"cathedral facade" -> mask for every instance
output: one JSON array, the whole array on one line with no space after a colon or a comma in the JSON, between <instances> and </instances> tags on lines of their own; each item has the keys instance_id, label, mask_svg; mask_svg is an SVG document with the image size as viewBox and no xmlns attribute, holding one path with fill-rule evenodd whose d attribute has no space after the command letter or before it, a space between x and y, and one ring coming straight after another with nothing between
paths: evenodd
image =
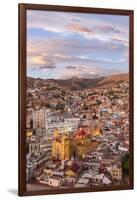
<instances>
[{"instance_id":1,"label":"cathedral facade","mask_svg":"<svg viewBox=\"0 0 137 200\"><path fill-rule=\"evenodd\" d=\"M69 135L65 134L61 135L56 129L54 132L54 139L52 149L52 159L55 160L63 160L78 159L82 159L86 153L87 153L93 149L94 146L95 148L95 142L92 141L92 138L93 134L87 134L81 127L77 132L72 135ZM95 135L98 134L99 134L99 130L96 130Z\"/></svg>"}]
</instances>

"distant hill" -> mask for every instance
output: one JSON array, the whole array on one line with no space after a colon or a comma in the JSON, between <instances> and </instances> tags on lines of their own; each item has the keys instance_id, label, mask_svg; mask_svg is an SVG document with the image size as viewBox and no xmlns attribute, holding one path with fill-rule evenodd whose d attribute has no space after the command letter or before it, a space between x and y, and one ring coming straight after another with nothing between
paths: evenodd
<instances>
[{"instance_id":1,"label":"distant hill","mask_svg":"<svg viewBox=\"0 0 137 200\"><path fill-rule=\"evenodd\" d=\"M102 80L102 82L109 81L113 81L111 80L116 81L124 81L128 82L129 80L129 74L119 74L117 75L113 75L106 77Z\"/></svg>"},{"instance_id":2,"label":"distant hill","mask_svg":"<svg viewBox=\"0 0 137 200\"><path fill-rule=\"evenodd\" d=\"M118 75L113 75L105 77L100 81L98 83L97 87L104 87L109 88L117 86L118 83L124 82L128 83L129 81L129 74L116 74Z\"/></svg>"},{"instance_id":3,"label":"distant hill","mask_svg":"<svg viewBox=\"0 0 137 200\"><path fill-rule=\"evenodd\" d=\"M40 88L45 86L47 87L51 87L55 89L59 88L57 87L67 88L73 90L87 89L91 88L102 87L106 87L106 88L115 86L117 83L124 82L129 82L129 75L127 74L119 74L117 75L113 75L105 77L95 78L90 78L92 79L86 78L82 78L72 77L74 78L64 80L60 79L58 80L54 79L50 79L44 80L46 79L35 78L27 77L27 87L30 88L34 89L35 88Z\"/></svg>"}]
</instances>

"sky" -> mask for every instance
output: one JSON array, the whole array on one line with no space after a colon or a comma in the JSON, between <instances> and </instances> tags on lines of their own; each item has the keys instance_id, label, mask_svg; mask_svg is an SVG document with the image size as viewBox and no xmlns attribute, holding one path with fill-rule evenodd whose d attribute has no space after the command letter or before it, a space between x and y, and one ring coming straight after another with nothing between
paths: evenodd
<instances>
[{"instance_id":1,"label":"sky","mask_svg":"<svg viewBox=\"0 0 137 200\"><path fill-rule=\"evenodd\" d=\"M129 65L129 17L127 16L98 14L82 13L76 13L48 11L31 10L27 10L27 76L36 78L49 79L68 79L73 77L82 78L91 78L111 75L116 74L128 73Z\"/></svg>"}]
</instances>

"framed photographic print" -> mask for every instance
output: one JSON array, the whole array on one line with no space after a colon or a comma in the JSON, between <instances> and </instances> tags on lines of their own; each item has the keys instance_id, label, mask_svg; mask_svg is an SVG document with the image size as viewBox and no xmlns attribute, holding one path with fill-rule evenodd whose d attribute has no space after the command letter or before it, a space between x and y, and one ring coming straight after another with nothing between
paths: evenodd
<instances>
[{"instance_id":1,"label":"framed photographic print","mask_svg":"<svg viewBox=\"0 0 137 200\"><path fill-rule=\"evenodd\" d=\"M103 191L133 189L133 10L127 10L63 6L31 4L19 4L19 148L19 195L35 195L84 192Z\"/></svg>"}]
</instances>

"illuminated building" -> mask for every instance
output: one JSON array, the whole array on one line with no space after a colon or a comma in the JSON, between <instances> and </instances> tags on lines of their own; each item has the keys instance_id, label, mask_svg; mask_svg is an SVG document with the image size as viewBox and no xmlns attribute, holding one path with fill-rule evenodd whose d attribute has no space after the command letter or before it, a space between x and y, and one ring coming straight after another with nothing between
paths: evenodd
<instances>
[{"instance_id":1,"label":"illuminated building","mask_svg":"<svg viewBox=\"0 0 137 200\"><path fill-rule=\"evenodd\" d=\"M55 129L54 134L54 139L52 149L52 155L53 159L62 160L69 160L70 155L70 151L69 149L70 145L70 141L68 137L63 135L61 137L60 135L57 129L56 131Z\"/></svg>"},{"instance_id":2,"label":"illuminated building","mask_svg":"<svg viewBox=\"0 0 137 200\"><path fill-rule=\"evenodd\" d=\"M33 135L32 130L27 130L26 133L26 137L31 137Z\"/></svg>"},{"instance_id":3,"label":"illuminated building","mask_svg":"<svg viewBox=\"0 0 137 200\"><path fill-rule=\"evenodd\" d=\"M86 153L91 150L95 146L95 142L92 142L92 135L87 134L81 127L80 129L71 136L65 134L61 135L57 129L54 132L54 139L52 149L52 156L53 160L68 160L73 158L74 159L79 159L83 158Z\"/></svg>"}]
</instances>

